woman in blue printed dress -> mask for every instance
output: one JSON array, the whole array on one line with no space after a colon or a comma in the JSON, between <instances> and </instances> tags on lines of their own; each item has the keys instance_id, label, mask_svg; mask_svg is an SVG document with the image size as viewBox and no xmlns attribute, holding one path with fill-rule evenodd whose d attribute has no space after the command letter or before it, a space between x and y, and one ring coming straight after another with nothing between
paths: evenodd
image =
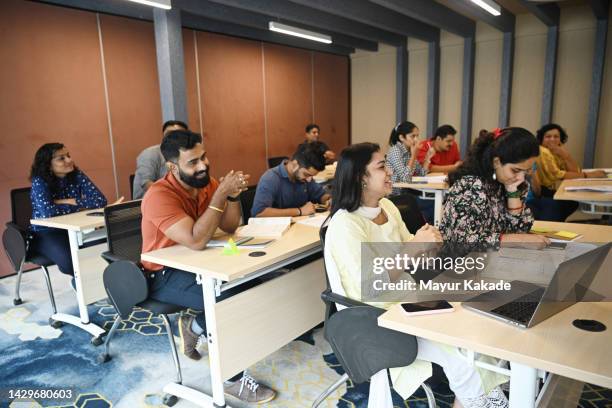
<instances>
[{"instance_id":1,"label":"woman in blue printed dress","mask_svg":"<svg viewBox=\"0 0 612 408\"><path fill-rule=\"evenodd\" d=\"M32 186L31 191L32 219L46 218L73 213L86 209L99 208L107 206L107 200L101 192L85 174L77 168L68 151L62 143L47 143L40 147L35 155L31 170L30 178ZM32 225L31 230L33 237L31 244L31 250L48 258L56 264L62 273L69 275L74 275L67 232L65 230Z\"/></svg>"},{"instance_id":2,"label":"woman in blue printed dress","mask_svg":"<svg viewBox=\"0 0 612 408\"><path fill-rule=\"evenodd\" d=\"M477 250L497 249L501 246L514 246L538 249L545 247L549 242L547 238L529 233L534 220L530 209L526 207L525 202L529 187L525 176L530 172L539 153L539 146L535 136L526 129L513 127L488 132L483 130L471 149L466 160L456 171L449 174L450 188L445 200L442 221L440 227L446 245L452 245L456 251L466 252Z\"/></svg>"}]
</instances>

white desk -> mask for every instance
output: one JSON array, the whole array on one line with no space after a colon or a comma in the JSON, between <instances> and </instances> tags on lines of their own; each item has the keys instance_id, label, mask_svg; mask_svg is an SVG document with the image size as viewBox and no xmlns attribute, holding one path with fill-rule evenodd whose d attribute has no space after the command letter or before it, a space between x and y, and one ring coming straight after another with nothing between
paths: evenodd
<instances>
[{"instance_id":1,"label":"white desk","mask_svg":"<svg viewBox=\"0 0 612 408\"><path fill-rule=\"evenodd\" d=\"M429 194L433 194L434 204L434 223L436 227L440 225L442 217L442 207L444 196L449 187L448 182L426 183L411 183L397 182L392 184L394 188L404 188L418 190L422 192L421 198L429 200L433 198ZM437 176L442 175L442 173L432 173L428 176Z\"/></svg>"},{"instance_id":2,"label":"white desk","mask_svg":"<svg viewBox=\"0 0 612 408\"><path fill-rule=\"evenodd\" d=\"M177 383L168 383L163 391L204 407L226 407L222 382L257 362L321 322L324 317L324 304L319 298L326 286L323 262L321 258L274 279L218 302L215 297L225 290L314 254L321 253L318 228L295 224L280 239L263 249L266 255L252 258L249 254L258 250L241 249L238 255L223 255L221 248L213 248L197 251L178 245L142 254L142 260L194 273L202 279L202 283L212 388L212 396Z\"/></svg>"},{"instance_id":3,"label":"white desk","mask_svg":"<svg viewBox=\"0 0 612 408\"><path fill-rule=\"evenodd\" d=\"M554 196L554 200L571 200L579 202L581 211L591 214L612 215L612 194L608 194L599 192L577 191L566 191L566 187L578 187L594 185L599 185L612 186L612 180L608 179L571 179L562 181Z\"/></svg>"},{"instance_id":4,"label":"white desk","mask_svg":"<svg viewBox=\"0 0 612 408\"><path fill-rule=\"evenodd\" d=\"M505 370L510 376L510 408L528 408L537 406L537 395L536 382L539 370L606 387L612 388L612 354L609 349L612 342L612 303L606 302L594 303L582 302L574 305L529 329L518 328L464 309L459 303L454 304L456 310L452 313L407 318L396 304L378 319L380 326L458 347L466 348L473 353L479 353L510 361L512 370ZM576 232L583 235L581 242L608 242L612 236L612 227L593 225L547 222L536 222L536 227ZM599 320L607 326L607 330L599 333L583 331L572 326L572 321L577 318ZM548 376L544 389L552 376ZM494 366L495 371L505 371Z\"/></svg>"},{"instance_id":5,"label":"white desk","mask_svg":"<svg viewBox=\"0 0 612 408\"><path fill-rule=\"evenodd\" d=\"M88 213L101 210L89 210L71 214L43 219L32 219L30 224L66 230L68 233L75 280L75 286L80 318L64 313L57 313L50 317L55 320L64 322L78 327L93 335L92 342L96 346L102 343L102 337L105 333L105 330L90 322L87 309L87 305L107 297L106 296L102 280L103 271L107 264L99 255L108 248L105 243L85 248L80 248L83 242L106 237L106 231L98 228L104 227L104 216L88 216Z\"/></svg>"}]
</instances>

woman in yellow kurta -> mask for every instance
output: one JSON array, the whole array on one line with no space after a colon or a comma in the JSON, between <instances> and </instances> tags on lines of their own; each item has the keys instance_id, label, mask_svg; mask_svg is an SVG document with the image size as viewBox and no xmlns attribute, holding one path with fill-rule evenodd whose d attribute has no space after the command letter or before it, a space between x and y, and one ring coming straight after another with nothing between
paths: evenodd
<instances>
[{"instance_id":1,"label":"woman in yellow kurta","mask_svg":"<svg viewBox=\"0 0 612 408\"><path fill-rule=\"evenodd\" d=\"M565 130L557 124L551 123L539 128L536 136L540 146L540 154L537 160L537 176L541 185L539 193L534 189L535 199L530 202L530 206L533 210L535 219L549 221L563 221L577 209L578 203L574 201L562 200L554 200L553 197L561 181L567 179L605 177L605 173L599 170L588 172L582 171L565 146L568 136Z\"/></svg>"},{"instance_id":2,"label":"woman in yellow kurta","mask_svg":"<svg viewBox=\"0 0 612 408\"><path fill-rule=\"evenodd\" d=\"M399 211L392 202L384 197L390 194L392 189L391 172L385 165L385 158L377 144L363 143L350 146L342 151L337 167L333 186L334 196L324 249L327 269L336 271L340 278L341 285L347 297L362 301L361 244L365 242L420 242L424 243L441 242L440 232L434 227L425 224L414 236L407 229L401 218ZM435 362L443 368L456 398L454 407L472 408L507 407L508 401L497 385L507 381L507 377L473 367L460 355L458 349L417 337L418 349L417 359L409 367L390 369L394 388L404 399L408 398L431 373L431 363ZM392 282L401 279L402 271L391 271L385 278ZM389 307L392 303L376 303L380 307Z\"/></svg>"}]
</instances>

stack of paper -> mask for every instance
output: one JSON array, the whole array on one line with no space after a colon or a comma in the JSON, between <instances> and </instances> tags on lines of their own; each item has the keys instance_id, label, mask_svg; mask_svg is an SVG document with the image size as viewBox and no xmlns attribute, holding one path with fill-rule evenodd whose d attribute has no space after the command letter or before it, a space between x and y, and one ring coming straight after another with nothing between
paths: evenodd
<instances>
[{"instance_id":1,"label":"stack of paper","mask_svg":"<svg viewBox=\"0 0 612 408\"><path fill-rule=\"evenodd\" d=\"M570 192L575 191L598 192L609 194L612 194L612 185L587 185L583 186L573 186L565 187L565 190Z\"/></svg>"},{"instance_id":2,"label":"stack of paper","mask_svg":"<svg viewBox=\"0 0 612 408\"><path fill-rule=\"evenodd\" d=\"M291 223L291 217L264 217L260 218L254 217L249 218L248 224L238 230L237 235L243 237L247 236L265 238L279 238L289 227Z\"/></svg>"},{"instance_id":3,"label":"stack of paper","mask_svg":"<svg viewBox=\"0 0 612 408\"><path fill-rule=\"evenodd\" d=\"M412 182L417 183L442 183L446 182L447 176L445 175L438 175L436 176L418 176L412 177Z\"/></svg>"},{"instance_id":4,"label":"stack of paper","mask_svg":"<svg viewBox=\"0 0 612 408\"><path fill-rule=\"evenodd\" d=\"M328 215L328 213L324 213L326 214L315 215L300 219L297 223L297 224L301 224L318 228L320 228L325 220L327 219Z\"/></svg>"}]
</instances>

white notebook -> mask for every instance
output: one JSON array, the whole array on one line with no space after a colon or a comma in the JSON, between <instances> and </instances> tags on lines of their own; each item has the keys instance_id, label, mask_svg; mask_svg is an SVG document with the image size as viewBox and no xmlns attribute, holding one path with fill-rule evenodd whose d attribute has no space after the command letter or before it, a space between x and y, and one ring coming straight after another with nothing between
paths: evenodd
<instances>
[{"instance_id":1,"label":"white notebook","mask_svg":"<svg viewBox=\"0 0 612 408\"><path fill-rule=\"evenodd\" d=\"M238 230L237 235L243 237L250 236L248 237L265 238L280 238L286 230L290 227L291 221L291 217L265 217L259 218L255 217L251 217L248 222L249 223Z\"/></svg>"},{"instance_id":2,"label":"white notebook","mask_svg":"<svg viewBox=\"0 0 612 408\"><path fill-rule=\"evenodd\" d=\"M573 186L565 187L566 192L567 191L577 191L598 192L612 194L612 185L592 185L588 186Z\"/></svg>"}]
</instances>

